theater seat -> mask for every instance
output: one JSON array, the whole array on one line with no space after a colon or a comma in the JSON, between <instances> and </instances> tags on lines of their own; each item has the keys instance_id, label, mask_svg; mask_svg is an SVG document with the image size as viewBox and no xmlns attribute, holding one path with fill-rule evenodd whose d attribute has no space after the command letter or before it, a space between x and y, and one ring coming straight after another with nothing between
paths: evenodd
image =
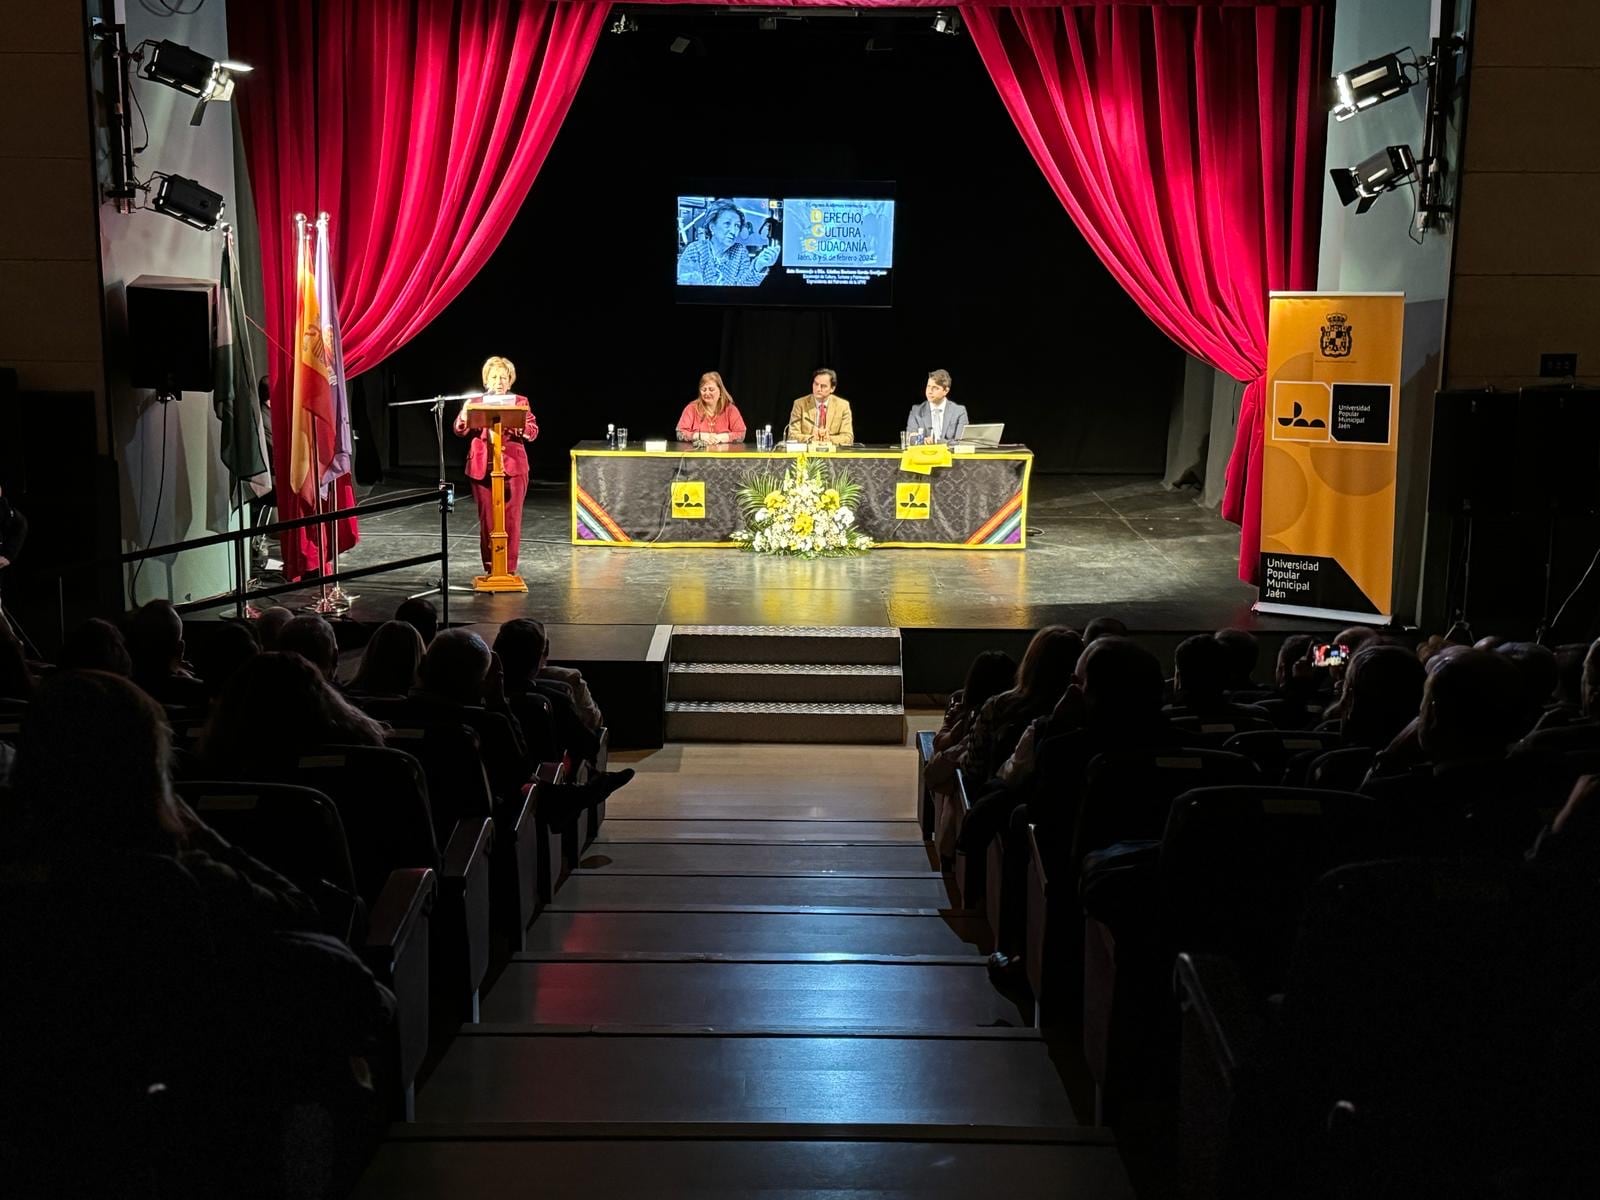
<instances>
[{"instance_id":1,"label":"theater seat","mask_svg":"<svg viewBox=\"0 0 1600 1200\"><path fill-rule=\"evenodd\" d=\"M1296 782L1284 779L1292 764L1305 756L1314 756L1341 747L1341 736L1336 732L1312 731L1254 730L1236 734L1225 741L1222 748L1245 756L1257 764L1265 783Z\"/></svg>"},{"instance_id":2,"label":"theater seat","mask_svg":"<svg viewBox=\"0 0 1600 1200\"><path fill-rule=\"evenodd\" d=\"M476 730L445 713L436 720L416 720L416 711L395 706L386 742L390 747L410 753L423 764L436 835L443 844L460 820L493 816L496 836L493 858L492 903L496 926L506 934L513 952L524 948L527 927L538 911L537 849L531 801L522 789L497 802L490 787Z\"/></svg>"},{"instance_id":3,"label":"theater seat","mask_svg":"<svg viewBox=\"0 0 1600 1200\"><path fill-rule=\"evenodd\" d=\"M6 1195L192 1197L216 1193L228 1157L216 1155L229 1112L221 1106L238 1081L230 1075L208 1015L215 1011L215 957L203 899L192 877L172 858L151 854L80 851L67 863L9 859L0 868L0 953L7 979L0 993L0 1147Z\"/></svg>"},{"instance_id":4,"label":"theater seat","mask_svg":"<svg viewBox=\"0 0 1600 1200\"><path fill-rule=\"evenodd\" d=\"M371 911L392 870L429 867L439 876L439 899L431 957L437 1004L434 1009L435 1020L477 1020L479 990L487 972L490 948L491 914L490 860L495 830L488 818L462 820L443 847L436 842L422 766L411 756L389 748L329 746L298 758L293 778L330 796L337 807L346 831L357 884Z\"/></svg>"},{"instance_id":5,"label":"theater seat","mask_svg":"<svg viewBox=\"0 0 1600 1200\"><path fill-rule=\"evenodd\" d=\"M1592 1150L1593 1079L1600 1070L1600 1007L1593 947L1600 942L1593 879L1516 863L1455 859L1370 862L1336 868L1310 890L1281 1001L1273 1003L1226 957L1185 954L1175 980L1184 1011L1180 1170L1197 1195L1410 1197L1415 1196L1590 1196L1600 1190L1600 1164Z\"/></svg>"},{"instance_id":6,"label":"theater seat","mask_svg":"<svg viewBox=\"0 0 1600 1200\"><path fill-rule=\"evenodd\" d=\"M1086 914L1084 937L1084 1050L1105 1111L1117 1119L1139 1104L1139 1120L1160 1120L1177 1046L1177 1016L1169 985L1177 951L1220 953L1240 962L1254 979L1281 978L1305 891L1330 866L1381 854L1390 829L1384 803L1361 794L1266 786L1202 787L1173 801L1148 902L1124 902L1112 913L1091 905Z\"/></svg>"},{"instance_id":7,"label":"theater seat","mask_svg":"<svg viewBox=\"0 0 1600 1200\"><path fill-rule=\"evenodd\" d=\"M215 832L290 880L312 897L328 922L327 930L351 946L397 999L396 1028L384 1077L394 1083L387 1105L392 1111L408 1112L416 1076L427 1051L429 1031L430 922L437 894L436 874L430 867L392 870L369 911L359 894L343 828L336 806L322 793L295 785L222 781L183 781L176 786L180 795Z\"/></svg>"}]
</instances>

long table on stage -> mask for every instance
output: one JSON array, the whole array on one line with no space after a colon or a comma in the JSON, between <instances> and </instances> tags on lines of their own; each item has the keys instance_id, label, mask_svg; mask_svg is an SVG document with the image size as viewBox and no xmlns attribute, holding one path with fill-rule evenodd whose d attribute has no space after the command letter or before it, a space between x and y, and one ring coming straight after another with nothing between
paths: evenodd
<instances>
[{"instance_id":1,"label":"long table on stage","mask_svg":"<svg viewBox=\"0 0 1600 1200\"><path fill-rule=\"evenodd\" d=\"M602 442L583 442L572 449L571 540L575 545L671 548L733 546L730 536L742 523L735 496L748 475L756 471L782 472L799 451L756 451L744 445L702 450L678 443L663 451L609 448ZM1022 446L952 454L950 466L934 466L926 473L904 470L901 448L861 446L812 455L842 468L863 488L856 510L858 527L881 546L982 550L1020 550L1025 546L1028 486L1033 454Z\"/></svg>"}]
</instances>

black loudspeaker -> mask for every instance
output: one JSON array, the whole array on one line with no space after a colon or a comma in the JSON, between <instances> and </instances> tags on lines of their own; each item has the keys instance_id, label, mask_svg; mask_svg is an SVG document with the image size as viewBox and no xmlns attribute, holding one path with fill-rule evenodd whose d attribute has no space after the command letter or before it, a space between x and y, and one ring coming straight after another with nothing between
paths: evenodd
<instances>
[{"instance_id":1,"label":"black loudspeaker","mask_svg":"<svg viewBox=\"0 0 1600 1200\"><path fill-rule=\"evenodd\" d=\"M1528 388L1517 391L1449 391L1436 394L1428 502L1429 512L1540 516L1588 514L1600 508L1600 391L1568 388L1552 389Z\"/></svg>"},{"instance_id":2,"label":"black loudspeaker","mask_svg":"<svg viewBox=\"0 0 1600 1200\"><path fill-rule=\"evenodd\" d=\"M210 280L142 275L127 285L128 360L131 385L171 393L187 391L210 392L214 386L214 358L216 285Z\"/></svg>"},{"instance_id":3,"label":"black loudspeaker","mask_svg":"<svg viewBox=\"0 0 1600 1200\"><path fill-rule=\"evenodd\" d=\"M1436 397L1428 497L1430 525L1442 537L1445 611L1433 615L1448 621L1464 614L1477 631L1531 636L1577 585L1600 545L1600 391L1569 388L1529 388L1510 392L1475 391L1439 392ZM1593 603L1579 596L1562 621L1561 637L1592 622L1584 607Z\"/></svg>"}]
</instances>

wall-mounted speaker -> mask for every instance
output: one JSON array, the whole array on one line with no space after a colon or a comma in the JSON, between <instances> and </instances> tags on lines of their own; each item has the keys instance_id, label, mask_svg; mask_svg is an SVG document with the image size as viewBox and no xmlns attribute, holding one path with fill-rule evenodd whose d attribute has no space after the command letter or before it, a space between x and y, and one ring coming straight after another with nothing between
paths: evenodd
<instances>
[{"instance_id":1,"label":"wall-mounted speaker","mask_svg":"<svg viewBox=\"0 0 1600 1200\"><path fill-rule=\"evenodd\" d=\"M214 386L214 346L216 323L216 284L211 280L144 275L127 284L128 364L132 386L176 394L185 391L210 392Z\"/></svg>"}]
</instances>

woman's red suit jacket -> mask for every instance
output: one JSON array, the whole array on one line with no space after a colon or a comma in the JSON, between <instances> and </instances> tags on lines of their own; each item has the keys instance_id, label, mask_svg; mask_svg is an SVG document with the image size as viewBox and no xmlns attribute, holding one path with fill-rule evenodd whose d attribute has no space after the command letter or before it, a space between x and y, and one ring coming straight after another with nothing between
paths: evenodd
<instances>
[{"instance_id":1,"label":"woman's red suit jacket","mask_svg":"<svg viewBox=\"0 0 1600 1200\"><path fill-rule=\"evenodd\" d=\"M518 397L518 406L526 412L524 429L520 433L507 432L503 438L503 464L508 477L525 477L530 473L525 443L534 440L538 435L537 423L525 397ZM472 437L466 468L467 477L474 480L487 480L490 472L491 440L490 431L486 428L475 431L469 430L463 435Z\"/></svg>"}]
</instances>

